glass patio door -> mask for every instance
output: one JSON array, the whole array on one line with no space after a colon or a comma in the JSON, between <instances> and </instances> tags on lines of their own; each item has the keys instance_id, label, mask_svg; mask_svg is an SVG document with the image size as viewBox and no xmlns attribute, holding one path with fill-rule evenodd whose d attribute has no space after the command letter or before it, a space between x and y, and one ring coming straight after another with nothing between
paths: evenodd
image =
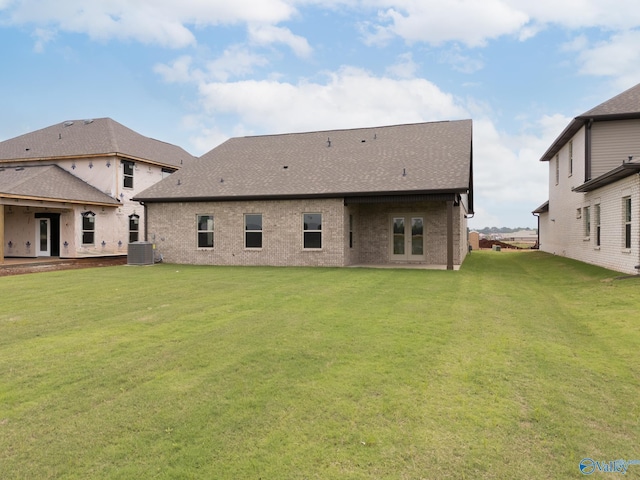
<instances>
[{"instance_id":1,"label":"glass patio door","mask_svg":"<svg viewBox=\"0 0 640 480\"><path fill-rule=\"evenodd\" d=\"M403 261L408 262L425 260L424 229L424 216L420 215L394 215L391 219L391 259L395 261Z\"/></svg>"},{"instance_id":2,"label":"glass patio door","mask_svg":"<svg viewBox=\"0 0 640 480\"><path fill-rule=\"evenodd\" d=\"M51 241L50 220L47 218L37 218L37 256L51 256L51 251L50 247Z\"/></svg>"}]
</instances>

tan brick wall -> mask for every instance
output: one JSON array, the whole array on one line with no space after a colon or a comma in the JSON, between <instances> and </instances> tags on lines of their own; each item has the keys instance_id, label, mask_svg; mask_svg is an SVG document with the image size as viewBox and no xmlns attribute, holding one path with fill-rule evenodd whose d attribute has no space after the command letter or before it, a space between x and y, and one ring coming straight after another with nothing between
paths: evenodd
<instances>
[{"instance_id":1,"label":"tan brick wall","mask_svg":"<svg viewBox=\"0 0 640 480\"><path fill-rule=\"evenodd\" d=\"M396 213L421 213L425 215L426 263L433 265L446 265L446 202L389 205L385 204L344 206L342 199L317 199L241 202L205 202L148 204L147 209L149 241L153 241L166 262L183 264L305 266L342 266L356 264L379 264L388 262L390 246L390 216ZM302 213L323 213L323 249L316 251L303 249ZM244 248L244 216L247 212L263 214L263 247L258 250ZM460 207L454 207L454 264L459 265L467 254L466 220ZM214 215L214 249L197 249L196 218L198 214ZM353 247L349 246L349 215L353 215Z\"/></svg>"},{"instance_id":2,"label":"tan brick wall","mask_svg":"<svg viewBox=\"0 0 640 480\"><path fill-rule=\"evenodd\" d=\"M357 233L356 237L358 246L357 263L369 264L385 263L389 260L390 244L390 229L391 217L395 214L425 214L425 263L431 265L447 265L447 219L445 202L427 202L409 204L384 204L360 205L357 217ZM454 264L459 266L464 259L468 250L466 238L466 220L460 207L454 207Z\"/></svg>"},{"instance_id":3,"label":"tan brick wall","mask_svg":"<svg viewBox=\"0 0 640 480\"><path fill-rule=\"evenodd\" d=\"M149 204L147 208L149 241L153 241L166 262L184 264L300 266L343 266L345 245L344 221L345 209L342 199L322 199L318 200L293 200L238 202L206 202ZM322 213L322 250L304 250L302 213ZM244 249L244 214L263 214L263 247L259 249ZM197 249L196 218L197 214L209 214L214 216L214 249Z\"/></svg>"}]
</instances>

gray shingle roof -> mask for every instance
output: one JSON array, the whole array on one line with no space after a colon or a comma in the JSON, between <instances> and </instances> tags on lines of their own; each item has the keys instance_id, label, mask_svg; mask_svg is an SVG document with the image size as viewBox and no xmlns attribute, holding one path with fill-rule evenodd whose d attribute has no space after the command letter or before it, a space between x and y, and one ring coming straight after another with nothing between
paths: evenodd
<instances>
[{"instance_id":1,"label":"gray shingle roof","mask_svg":"<svg viewBox=\"0 0 640 480\"><path fill-rule=\"evenodd\" d=\"M589 118L601 116L617 115L632 114L636 114L640 112L640 84L635 86L604 102L579 116Z\"/></svg>"},{"instance_id":2,"label":"gray shingle roof","mask_svg":"<svg viewBox=\"0 0 640 480\"><path fill-rule=\"evenodd\" d=\"M623 119L640 118L640 84L637 85L602 103L590 110L574 118L564 130L556 139L542 156L540 161L550 161L561 149L585 124L591 120L614 120Z\"/></svg>"},{"instance_id":3,"label":"gray shingle roof","mask_svg":"<svg viewBox=\"0 0 640 480\"><path fill-rule=\"evenodd\" d=\"M135 199L145 201L163 201L268 197L329 196L445 192L465 192L472 188L471 166L472 158L472 120L461 120L367 128L234 138L230 139L164 180L137 195Z\"/></svg>"},{"instance_id":4,"label":"gray shingle roof","mask_svg":"<svg viewBox=\"0 0 640 480\"><path fill-rule=\"evenodd\" d=\"M33 160L50 160L60 158L118 154L140 160L145 160L164 165L179 167L195 158L180 147L144 136L109 118L100 119L67 121L0 142L0 161Z\"/></svg>"},{"instance_id":5,"label":"gray shingle roof","mask_svg":"<svg viewBox=\"0 0 640 480\"><path fill-rule=\"evenodd\" d=\"M120 202L64 170L56 165L30 166L4 166L0 165L0 197L6 196L25 198L30 198L70 203L84 203L104 205L120 205Z\"/></svg>"}]
</instances>

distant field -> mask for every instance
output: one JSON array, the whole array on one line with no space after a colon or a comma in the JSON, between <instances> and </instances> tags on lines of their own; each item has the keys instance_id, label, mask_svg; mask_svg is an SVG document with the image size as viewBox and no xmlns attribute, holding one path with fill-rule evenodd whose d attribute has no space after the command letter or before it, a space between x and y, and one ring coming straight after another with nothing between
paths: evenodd
<instances>
[{"instance_id":1,"label":"distant field","mask_svg":"<svg viewBox=\"0 0 640 480\"><path fill-rule=\"evenodd\" d=\"M459 272L387 269L192 267L162 264L149 267L124 266L0 277L0 479L468 479L583 478L578 465L583 458L605 461L640 459L640 278L617 280L617 273L537 252L472 252ZM625 478L640 478L640 465L630 465ZM613 477L596 471L592 478Z\"/></svg>"}]
</instances>

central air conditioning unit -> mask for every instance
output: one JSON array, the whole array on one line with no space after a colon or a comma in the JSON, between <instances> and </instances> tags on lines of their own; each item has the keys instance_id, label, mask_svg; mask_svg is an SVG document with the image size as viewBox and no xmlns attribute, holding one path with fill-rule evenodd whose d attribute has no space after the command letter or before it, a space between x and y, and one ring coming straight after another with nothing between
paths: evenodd
<instances>
[{"instance_id":1,"label":"central air conditioning unit","mask_svg":"<svg viewBox=\"0 0 640 480\"><path fill-rule=\"evenodd\" d=\"M150 242L137 241L139 242L133 242L128 244L128 248L127 265L154 265L154 245Z\"/></svg>"}]
</instances>

